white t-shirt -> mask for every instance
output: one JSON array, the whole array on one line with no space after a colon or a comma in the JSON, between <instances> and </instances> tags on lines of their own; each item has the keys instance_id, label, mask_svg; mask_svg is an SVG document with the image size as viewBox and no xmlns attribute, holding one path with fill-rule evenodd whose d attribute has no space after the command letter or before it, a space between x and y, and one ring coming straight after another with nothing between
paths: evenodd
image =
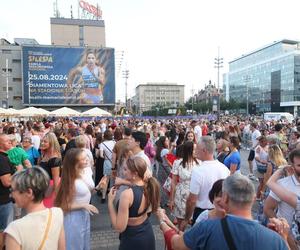
<instances>
[{"instance_id":1,"label":"white t-shirt","mask_svg":"<svg viewBox=\"0 0 300 250\"><path fill-rule=\"evenodd\" d=\"M93 167L93 163L94 161L92 153L89 149L85 148L83 149L86 154L88 161L88 167L91 167L89 168Z\"/></svg>"},{"instance_id":2,"label":"white t-shirt","mask_svg":"<svg viewBox=\"0 0 300 250\"><path fill-rule=\"evenodd\" d=\"M32 143L33 146L38 150L40 146L40 139L41 141L40 136L36 135L32 135L31 139Z\"/></svg>"},{"instance_id":3,"label":"white t-shirt","mask_svg":"<svg viewBox=\"0 0 300 250\"><path fill-rule=\"evenodd\" d=\"M200 126L198 125L197 124L194 128L194 132L197 144L198 143L199 143L200 140L202 135L202 130Z\"/></svg>"},{"instance_id":4,"label":"white t-shirt","mask_svg":"<svg viewBox=\"0 0 300 250\"><path fill-rule=\"evenodd\" d=\"M144 159L147 165L148 169L151 173L152 175L152 170L151 163L149 157L145 154L143 150L141 151L135 155L133 156L136 157L140 157Z\"/></svg>"},{"instance_id":5,"label":"white t-shirt","mask_svg":"<svg viewBox=\"0 0 300 250\"><path fill-rule=\"evenodd\" d=\"M211 189L213 184L218 180L227 178L230 174L230 172L226 166L217 160L210 161L204 161L199 165L201 167L193 168L191 176L190 189L191 194L199 195L196 203L196 207L204 209L210 209L214 207L210 201L208 195Z\"/></svg>"},{"instance_id":6,"label":"white t-shirt","mask_svg":"<svg viewBox=\"0 0 300 250\"><path fill-rule=\"evenodd\" d=\"M261 137L261 134L259 130L255 129L252 133L251 135L252 145L252 149L253 149L257 146L259 141L257 139L260 135Z\"/></svg>"},{"instance_id":7,"label":"white t-shirt","mask_svg":"<svg viewBox=\"0 0 300 250\"><path fill-rule=\"evenodd\" d=\"M100 153L102 150L104 157L104 159L107 160L112 160L112 155L113 149L115 145L115 141L111 140L107 141L105 141L101 143L99 149L100 147Z\"/></svg>"},{"instance_id":8,"label":"white t-shirt","mask_svg":"<svg viewBox=\"0 0 300 250\"><path fill-rule=\"evenodd\" d=\"M5 230L5 233L9 234L16 240L23 250L27 250L38 249L45 233L46 228L48 220L49 213L49 209L43 209L45 210L30 213L26 215L22 218L11 222ZM52 220L50 226L49 233L44 245L43 250L50 250L57 249L60 234L63 227L63 213L61 209L56 207L51 208L52 214Z\"/></svg>"},{"instance_id":9,"label":"white t-shirt","mask_svg":"<svg viewBox=\"0 0 300 250\"><path fill-rule=\"evenodd\" d=\"M91 183L87 182L88 178L87 177L89 176L85 175L84 177L75 180L75 193L73 201L73 203L78 204L89 204L91 197L91 193L90 188L94 186L93 180Z\"/></svg>"},{"instance_id":10,"label":"white t-shirt","mask_svg":"<svg viewBox=\"0 0 300 250\"><path fill-rule=\"evenodd\" d=\"M279 197L273 192L271 190L269 195L278 202L278 207L277 216L285 218L288 222L290 226L292 222L295 209L279 199ZM298 195L300 194L300 184L294 175L293 176L289 176L278 180L278 184L279 184L284 187L288 190Z\"/></svg>"}]
</instances>

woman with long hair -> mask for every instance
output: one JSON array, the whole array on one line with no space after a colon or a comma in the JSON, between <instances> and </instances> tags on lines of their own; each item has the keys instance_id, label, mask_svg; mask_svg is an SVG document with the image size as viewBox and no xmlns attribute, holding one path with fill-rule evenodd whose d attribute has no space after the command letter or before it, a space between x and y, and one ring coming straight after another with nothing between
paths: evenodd
<instances>
[{"instance_id":1,"label":"woman with long hair","mask_svg":"<svg viewBox=\"0 0 300 250\"><path fill-rule=\"evenodd\" d=\"M74 249L83 250L90 249L90 214L97 213L99 212L94 206L89 204L91 197L91 192L94 188L94 183L91 177L84 176L84 169L87 163L87 158L85 153L83 150L76 148L71 148L66 154L64 158L62 172L61 180L55 202L55 206L60 207L64 212L64 223L66 243L67 249Z\"/></svg>"},{"instance_id":2,"label":"woman with long hair","mask_svg":"<svg viewBox=\"0 0 300 250\"><path fill-rule=\"evenodd\" d=\"M47 196L44 200L44 205L47 207L52 207L55 197L56 192L59 184L60 178L61 159L60 146L58 142L57 138L55 134L51 132L48 132L43 138L41 142L40 148L41 152L41 159L39 163L38 164L48 173L50 180L50 184Z\"/></svg>"},{"instance_id":3,"label":"woman with long hair","mask_svg":"<svg viewBox=\"0 0 300 250\"><path fill-rule=\"evenodd\" d=\"M100 152L99 145L101 144L102 140L102 133L100 132L96 134L96 140L94 146L94 155L93 153L95 160L95 184L97 185L100 181L103 176L103 168L104 160L101 156L100 158ZM100 196L102 194L99 192L96 193Z\"/></svg>"},{"instance_id":4,"label":"woman with long hair","mask_svg":"<svg viewBox=\"0 0 300 250\"><path fill-rule=\"evenodd\" d=\"M106 182L103 189L101 190L102 194L102 198L101 202L104 203L106 199L106 195L109 183L110 178L112 174L112 160L113 150L115 143L115 142L113 139L113 135L111 131L110 130L106 130L104 133L104 135L103 139L104 139L100 145L100 157L104 158L103 173L104 176L106 176Z\"/></svg>"},{"instance_id":5,"label":"woman with long hair","mask_svg":"<svg viewBox=\"0 0 300 250\"><path fill-rule=\"evenodd\" d=\"M268 147L268 142L266 137L265 136L261 136L258 138L259 144L255 149L255 162L257 167L257 171L255 171L255 174L259 181L259 185L257 189L256 199L259 200L261 199L261 193L264 188L265 184L264 183L264 174L265 174L267 170L268 158L269 160L268 152L269 148Z\"/></svg>"},{"instance_id":6,"label":"woman with long hair","mask_svg":"<svg viewBox=\"0 0 300 250\"><path fill-rule=\"evenodd\" d=\"M220 138L221 139L218 139L216 146L217 153L216 157L219 162L224 163L225 158L227 157L230 152L229 146L229 142L224 139Z\"/></svg>"},{"instance_id":7,"label":"woman with long hair","mask_svg":"<svg viewBox=\"0 0 300 250\"><path fill-rule=\"evenodd\" d=\"M192 131L188 131L185 136L184 141L184 142L189 141L191 141L195 143L196 145L196 140L195 133Z\"/></svg>"},{"instance_id":8,"label":"woman with long hair","mask_svg":"<svg viewBox=\"0 0 300 250\"><path fill-rule=\"evenodd\" d=\"M170 150L169 147L169 141L168 137L162 135L156 143L156 160L164 166L162 167L172 167L172 165L167 158L167 155L172 152L173 146L173 144Z\"/></svg>"},{"instance_id":9,"label":"woman with long hair","mask_svg":"<svg viewBox=\"0 0 300 250\"><path fill-rule=\"evenodd\" d=\"M281 149L278 145L274 144L269 146L268 155L268 162L266 172L264 173L263 182L264 184L261 192L264 193L266 188L266 184L271 176L277 169L282 168L288 164L285 158Z\"/></svg>"},{"instance_id":10,"label":"woman with long hair","mask_svg":"<svg viewBox=\"0 0 300 250\"><path fill-rule=\"evenodd\" d=\"M224 163L230 171L231 175L235 173L240 173L240 166L241 160L240 153L238 150L240 141L239 143L239 141L238 137L234 136L235 137L230 137L230 144L229 142L230 151L229 155L225 158Z\"/></svg>"},{"instance_id":11,"label":"woman with long hair","mask_svg":"<svg viewBox=\"0 0 300 250\"><path fill-rule=\"evenodd\" d=\"M116 195L116 188L112 188L108 196L108 208L113 228L120 233L120 243L119 250L130 250L134 249L155 250L155 240L153 230L147 214L151 206L152 212L156 212L159 206L160 200L160 188L159 184L155 178L151 177L144 181L144 175L147 169L147 163L140 157L135 157L127 160L126 166L124 168L124 175L126 179L131 182L131 187L128 189L122 192L120 199L117 205L117 211L115 208L113 202Z\"/></svg>"},{"instance_id":12,"label":"woman with long hair","mask_svg":"<svg viewBox=\"0 0 300 250\"><path fill-rule=\"evenodd\" d=\"M183 157L179 164L174 164L171 171L172 175L172 180L170 196L169 206L171 210L174 210L174 214L177 219L178 225L180 229L181 224L185 217L186 205L186 201L189 194L189 190L192 170L195 167L199 166L199 161L195 158L193 153L194 151L195 145L193 141L188 141L183 144ZM177 182L179 176L179 184ZM178 163L178 161L175 162Z\"/></svg>"}]
</instances>

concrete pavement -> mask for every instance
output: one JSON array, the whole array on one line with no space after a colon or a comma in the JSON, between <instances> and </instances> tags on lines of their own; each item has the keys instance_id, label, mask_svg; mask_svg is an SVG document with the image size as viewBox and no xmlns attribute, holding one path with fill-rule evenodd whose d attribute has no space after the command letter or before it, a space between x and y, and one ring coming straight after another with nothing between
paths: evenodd
<instances>
[{"instance_id":1,"label":"concrete pavement","mask_svg":"<svg viewBox=\"0 0 300 250\"><path fill-rule=\"evenodd\" d=\"M107 203L101 204L99 196L94 195L92 198L92 204L96 206L99 210L99 214L91 217L91 250L117 250L119 245L118 233L117 233L112 229L110 221L108 212ZM155 216L151 215L150 219L152 224L155 235L156 241L156 250L163 250L165 247L163 236L160 231L157 218ZM249 152L248 150L241 150L241 170L242 174L247 175L249 174L248 164L247 160ZM257 206L254 206L254 210L255 210ZM257 185L257 181L255 184Z\"/></svg>"}]
</instances>

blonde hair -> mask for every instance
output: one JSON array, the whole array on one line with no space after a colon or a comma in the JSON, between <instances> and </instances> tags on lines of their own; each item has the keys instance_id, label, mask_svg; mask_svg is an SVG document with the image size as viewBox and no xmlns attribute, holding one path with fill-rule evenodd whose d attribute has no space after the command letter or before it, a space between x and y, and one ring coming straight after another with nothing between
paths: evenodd
<instances>
[{"instance_id":1,"label":"blonde hair","mask_svg":"<svg viewBox=\"0 0 300 250\"><path fill-rule=\"evenodd\" d=\"M49 142L50 146L50 150L53 152L57 153L59 156L60 157L61 157L60 146L56 136L53 132L49 132L42 138L44 139L46 138Z\"/></svg>"},{"instance_id":2,"label":"blonde hair","mask_svg":"<svg viewBox=\"0 0 300 250\"><path fill-rule=\"evenodd\" d=\"M268 151L269 158L275 165L278 169L279 166L286 165L287 163L287 162L283 155L282 151L278 145L270 145L269 148L269 153Z\"/></svg>"},{"instance_id":3,"label":"blonde hair","mask_svg":"<svg viewBox=\"0 0 300 250\"><path fill-rule=\"evenodd\" d=\"M76 137L75 140L76 147L81 148L85 148L86 144L86 139L84 135L80 135Z\"/></svg>"}]
</instances>

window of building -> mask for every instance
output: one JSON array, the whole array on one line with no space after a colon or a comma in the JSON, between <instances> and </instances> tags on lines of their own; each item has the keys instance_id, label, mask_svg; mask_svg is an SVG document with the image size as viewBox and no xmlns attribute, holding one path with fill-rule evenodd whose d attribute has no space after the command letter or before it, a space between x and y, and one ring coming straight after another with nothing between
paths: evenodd
<instances>
[{"instance_id":1,"label":"window of building","mask_svg":"<svg viewBox=\"0 0 300 250\"><path fill-rule=\"evenodd\" d=\"M13 88L12 87L8 87L8 89L9 91L13 91ZM6 91L6 87L3 87L3 91Z\"/></svg>"},{"instance_id":2,"label":"window of building","mask_svg":"<svg viewBox=\"0 0 300 250\"><path fill-rule=\"evenodd\" d=\"M22 100L22 96L13 96L13 100Z\"/></svg>"},{"instance_id":3,"label":"window of building","mask_svg":"<svg viewBox=\"0 0 300 250\"><path fill-rule=\"evenodd\" d=\"M11 50L3 49L2 48L2 53L5 54L11 54L12 51Z\"/></svg>"},{"instance_id":4,"label":"window of building","mask_svg":"<svg viewBox=\"0 0 300 250\"><path fill-rule=\"evenodd\" d=\"M8 72L12 72L12 69L10 68L7 69ZM6 72L6 68L2 68L2 71L5 72Z\"/></svg>"},{"instance_id":5,"label":"window of building","mask_svg":"<svg viewBox=\"0 0 300 250\"><path fill-rule=\"evenodd\" d=\"M15 63L21 63L21 59L13 59L12 62Z\"/></svg>"},{"instance_id":6,"label":"window of building","mask_svg":"<svg viewBox=\"0 0 300 250\"><path fill-rule=\"evenodd\" d=\"M21 82L23 80L20 78L13 78L13 82Z\"/></svg>"}]
</instances>

